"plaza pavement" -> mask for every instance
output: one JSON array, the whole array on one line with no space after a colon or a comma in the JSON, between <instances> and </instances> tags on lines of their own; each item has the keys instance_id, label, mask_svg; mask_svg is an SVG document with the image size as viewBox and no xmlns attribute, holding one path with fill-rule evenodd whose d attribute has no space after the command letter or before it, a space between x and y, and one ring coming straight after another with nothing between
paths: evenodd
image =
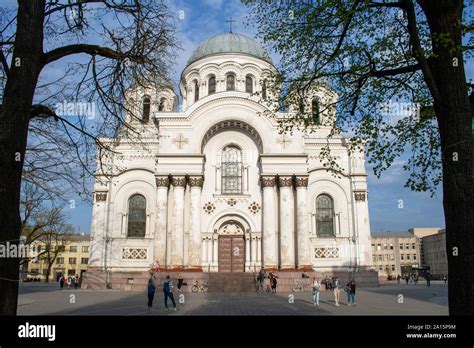
<instances>
[{"instance_id":1,"label":"plaza pavement","mask_svg":"<svg viewBox=\"0 0 474 348\"><path fill-rule=\"evenodd\" d=\"M114 316L141 315L269 315L448 315L447 285L441 282L432 282L431 287L427 287L425 283L392 285L386 285L378 287L357 289L357 306L347 306L346 292L341 291L341 307L335 307L332 291L320 292L320 307L312 304L311 293L233 293L173 293L180 309L176 312L171 310L167 312L164 308L162 292L156 292L153 311L147 312L147 293L136 293L113 290L60 290L57 284L36 284L26 283L20 285L18 315L110 315Z\"/></svg>"}]
</instances>

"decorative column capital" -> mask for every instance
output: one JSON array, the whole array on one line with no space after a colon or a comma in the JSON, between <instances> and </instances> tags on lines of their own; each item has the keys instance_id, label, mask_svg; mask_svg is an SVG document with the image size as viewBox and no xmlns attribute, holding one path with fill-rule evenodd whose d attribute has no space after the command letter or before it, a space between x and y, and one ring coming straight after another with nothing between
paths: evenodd
<instances>
[{"instance_id":1,"label":"decorative column capital","mask_svg":"<svg viewBox=\"0 0 474 348\"><path fill-rule=\"evenodd\" d=\"M171 180L173 186L178 187L185 187L186 185L186 177L184 176L173 176Z\"/></svg>"},{"instance_id":2,"label":"decorative column capital","mask_svg":"<svg viewBox=\"0 0 474 348\"><path fill-rule=\"evenodd\" d=\"M295 179L295 185L298 189L298 187L302 187L306 188L308 186L308 182L309 178L306 176L297 176Z\"/></svg>"},{"instance_id":3,"label":"decorative column capital","mask_svg":"<svg viewBox=\"0 0 474 348\"><path fill-rule=\"evenodd\" d=\"M170 181L168 176L157 176L155 177L156 181L156 186L159 187L169 187Z\"/></svg>"},{"instance_id":4,"label":"decorative column capital","mask_svg":"<svg viewBox=\"0 0 474 348\"><path fill-rule=\"evenodd\" d=\"M290 176L282 176L278 178L279 187L292 187L293 183L292 177Z\"/></svg>"},{"instance_id":5,"label":"decorative column capital","mask_svg":"<svg viewBox=\"0 0 474 348\"><path fill-rule=\"evenodd\" d=\"M276 182L275 177L272 176L264 177L263 176L261 177L262 187L274 187Z\"/></svg>"},{"instance_id":6,"label":"decorative column capital","mask_svg":"<svg viewBox=\"0 0 474 348\"><path fill-rule=\"evenodd\" d=\"M355 192L354 193L356 202L357 201L365 201L366 199L366 192L364 191L357 191Z\"/></svg>"},{"instance_id":7,"label":"decorative column capital","mask_svg":"<svg viewBox=\"0 0 474 348\"><path fill-rule=\"evenodd\" d=\"M190 176L188 181L190 185L190 187L197 187L202 188L203 186L203 176Z\"/></svg>"},{"instance_id":8,"label":"decorative column capital","mask_svg":"<svg viewBox=\"0 0 474 348\"><path fill-rule=\"evenodd\" d=\"M95 198L96 202L105 202L107 199L107 192L96 192L95 194Z\"/></svg>"}]
</instances>

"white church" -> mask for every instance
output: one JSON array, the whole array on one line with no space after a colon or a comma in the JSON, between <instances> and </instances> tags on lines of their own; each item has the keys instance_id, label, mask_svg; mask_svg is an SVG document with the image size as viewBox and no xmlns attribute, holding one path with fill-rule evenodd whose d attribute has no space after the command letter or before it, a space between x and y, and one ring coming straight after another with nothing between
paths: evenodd
<instances>
[{"instance_id":1,"label":"white church","mask_svg":"<svg viewBox=\"0 0 474 348\"><path fill-rule=\"evenodd\" d=\"M147 271L159 263L161 270L208 272L258 272L261 267L274 271L310 271L353 270L367 268L371 262L370 235L367 188L364 153L348 153L348 140L341 135L327 139L330 128L323 125L325 119L337 116L323 105L337 101L337 94L326 84L318 84L305 108L317 119L313 132L295 131L291 134L280 134L278 125L292 110L267 116L270 89L266 85L268 77L277 70L265 49L254 39L232 32L208 38L195 49L181 75L179 86L182 103L181 111L177 111L179 99L171 87L133 87L127 93L127 105L140 119L128 119L139 132L138 136L126 131L121 132L114 138L101 139L114 149L114 154L102 158L103 165L96 170L91 237L90 271L124 275ZM336 156L343 172L338 178L328 172L319 157L321 148L329 143L332 156Z\"/></svg>"}]
</instances>

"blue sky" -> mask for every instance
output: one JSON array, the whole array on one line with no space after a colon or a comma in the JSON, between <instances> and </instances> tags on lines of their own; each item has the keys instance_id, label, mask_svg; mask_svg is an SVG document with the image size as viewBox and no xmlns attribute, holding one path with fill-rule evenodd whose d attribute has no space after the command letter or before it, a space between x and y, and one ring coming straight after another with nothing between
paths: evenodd
<instances>
[{"instance_id":1,"label":"blue sky","mask_svg":"<svg viewBox=\"0 0 474 348\"><path fill-rule=\"evenodd\" d=\"M372 232L387 231L404 231L412 227L445 227L442 203L442 193L440 188L433 198L427 193L415 193L403 187L407 177L402 168L403 158L396 161L391 169L385 172L379 180L375 177L368 167L369 201L369 209ZM236 0L195 0L191 1L175 0L170 2L171 7L178 17L177 26L182 48L177 57L176 64L172 78L177 82L186 62L194 49L206 38L229 31L229 24L225 21L231 17L235 20L232 31L254 37L257 30L253 27L244 25L248 9ZM89 232L92 209L90 204L76 199L76 206L72 209L66 206L65 211L72 225L82 232ZM466 64L468 78L474 76L474 69L472 64ZM15 7L14 1L7 0L4 5ZM271 52L274 62L278 63L278 57ZM400 199L403 201L403 208L399 208Z\"/></svg>"}]
</instances>

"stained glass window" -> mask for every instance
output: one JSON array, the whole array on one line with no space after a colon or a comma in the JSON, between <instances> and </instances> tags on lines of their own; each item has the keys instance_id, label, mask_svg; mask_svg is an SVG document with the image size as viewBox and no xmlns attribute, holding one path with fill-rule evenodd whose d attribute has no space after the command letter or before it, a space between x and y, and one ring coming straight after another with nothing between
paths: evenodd
<instances>
[{"instance_id":1,"label":"stained glass window","mask_svg":"<svg viewBox=\"0 0 474 348\"><path fill-rule=\"evenodd\" d=\"M222 155L222 194L238 194L242 192L242 171L241 150L234 146L228 146L224 148Z\"/></svg>"},{"instance_id":2,"label":"stained glass window","mask_svg":"<svg viewBox=\"0 0 474 348\"><path fill-rule=\"evenodd\" d=\"M128 237L135 237L142 238L145 236L146 218L146 201L145 197L139 194L135 194L129 198L128 211Z\"/></svg>"},{"instance_id":3,"label":"stained glass window","mask_svg":"<svg viewBox=\"0 0 474 348\"><path fill-rule=\"evenodd\" d=\"M333 199L329 195L323 194L317 197L316 202L316 224L317 232L318 236L323 237L330 237L334 236L334 208Z\"/></svg>"}]
</instances>

